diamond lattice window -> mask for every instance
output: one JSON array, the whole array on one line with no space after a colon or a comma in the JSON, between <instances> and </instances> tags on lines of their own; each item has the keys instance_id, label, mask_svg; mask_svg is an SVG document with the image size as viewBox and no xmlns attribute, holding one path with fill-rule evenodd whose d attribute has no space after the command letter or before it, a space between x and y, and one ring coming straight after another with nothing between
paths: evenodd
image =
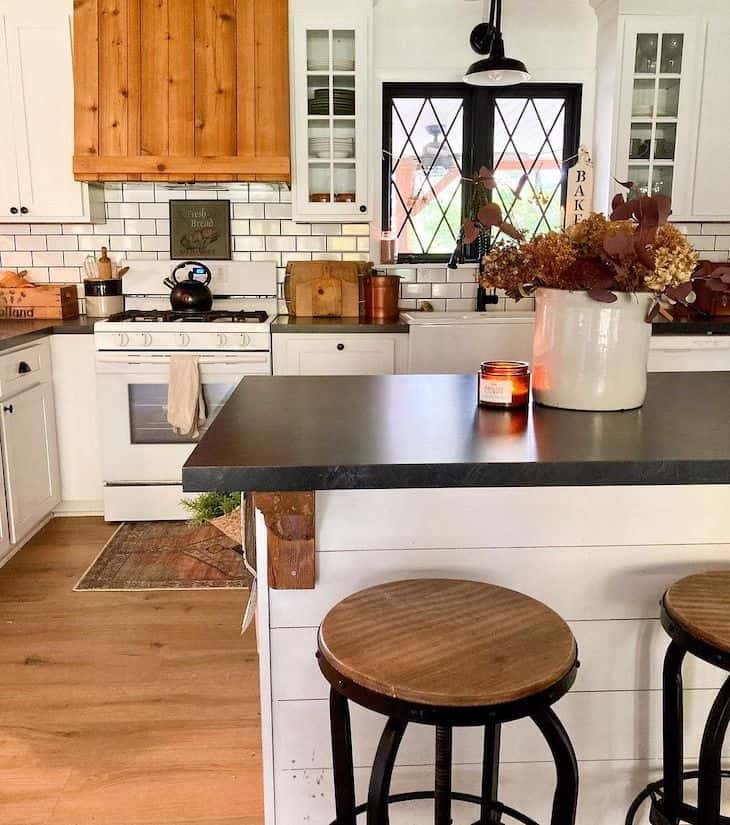
<instances>
[{"instance_id":1,"label":"diamond lattice window","mask_svg":"<svg viewBox=\"0 0 730 825\"><path fill-rule=\"evenodd\" d=\"M384 156L383 227L397 234L400 261L447 260L458 243L462 221L470 200L470 181L483 164L492 169L498 186L491 196L508 219L529 237L562 227L566 170L577 154L579 139L580 86L525 84L508 90L468 87L461 84L386 84L384 88ZM493 231L490 243L502 239L501 233ZM465 248L466 258L476 251Z\"/></svg>"},{"instance_id":2,"label":"diamond lattice window","mask_svg":"<svg viewBox=\"0 0 730 825\"><path fill-rule=\"evenodd\" d=\"M527 238L562 228L564 143L566 103L564 98L549 98L495 97L494 104L493 169L497 187L493 196L510 222L521 230ZM502 232L492 237L493 242L502 238Z\"/></svg>"},{"instance_id":3,"label":"diamond lattice window","mask_svg":"<svg viewBox=\"0 0 730 825\"><path fill-rule=\"evenodd\" d=\"M451 254L459 234L462 210L462 163L464 132L464 104L460 98L394 98L392 102L390 172L391 228L397 234L400 254L430 255Z\"/></svg>"}]
</instances>

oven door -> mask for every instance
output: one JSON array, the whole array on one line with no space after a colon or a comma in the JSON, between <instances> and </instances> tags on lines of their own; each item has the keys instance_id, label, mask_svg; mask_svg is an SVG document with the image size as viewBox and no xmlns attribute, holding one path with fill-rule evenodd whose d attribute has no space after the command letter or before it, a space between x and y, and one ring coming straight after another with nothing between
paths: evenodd
<instances>
[{"instance_id":1,"label":"oven door","mask_svg":"<svg viewBox=\"0 0 730 825\"><path fill-rule=\"evenodd\" d=\"M106 484L181 484L181 467L194 448L196 441L176 435L167 421L167 403L170 355L99 352L97 356L97 391L100 428L103 478ZM206 424L200 429L203 434L244 375L271 375L269 352L225 354L199 353L203 391L207 413Z\"/></svg>"}]
</instances>

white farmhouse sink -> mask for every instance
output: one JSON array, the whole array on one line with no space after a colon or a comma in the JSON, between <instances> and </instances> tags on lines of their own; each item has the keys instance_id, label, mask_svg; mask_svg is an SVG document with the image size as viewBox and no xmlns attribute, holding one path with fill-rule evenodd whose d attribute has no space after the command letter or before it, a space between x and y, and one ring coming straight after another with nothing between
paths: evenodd
<instances>
[{"instance_id":1,"label":"white farmhouse sink","mask_svg":"<svg viewBox=\"0 0 730 825\"><path fill-rule=\"evenodd\" d=\"M437 312L407 311L400 314L401 320L411 325L440 325L444 324L455 325L491 323L497 322L502 323L516 322L521 323L532 323L534 319L534 312L506 312L502 311L468 312Z\"/></svg>"}]
</instances>

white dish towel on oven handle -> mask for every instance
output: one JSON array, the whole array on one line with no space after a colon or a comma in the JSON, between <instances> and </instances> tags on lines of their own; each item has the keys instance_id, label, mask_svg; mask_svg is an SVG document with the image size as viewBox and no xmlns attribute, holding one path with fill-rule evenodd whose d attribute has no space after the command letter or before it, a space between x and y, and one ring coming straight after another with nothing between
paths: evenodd
<instances>
[{"instance_id":1,"label":"white dish towel on oven handle","mask_svg":"<svg viewBox=\"0 0 730 825\"><path fill-rule=\"evenodd\" d=\"M187 354L173 354L170 359L167 419L177 435L197 439L206 418L206 407L204 401L198 356Z\"/></svg>"}]
</instances>

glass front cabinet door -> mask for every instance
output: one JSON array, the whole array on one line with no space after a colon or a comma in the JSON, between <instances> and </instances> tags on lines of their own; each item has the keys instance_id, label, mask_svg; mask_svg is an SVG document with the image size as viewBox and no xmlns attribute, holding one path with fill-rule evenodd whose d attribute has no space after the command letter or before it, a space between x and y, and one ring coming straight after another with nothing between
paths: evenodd
<instances>
[{"instance_id":1,"label":"glass front cabinet door","mask_svg":"<svg viewBox=\"0 0 730 825\"><path fill-rule=\"evenodd\" d=\"M696 102L700 78L697 66L697 28L691 18L629 17L625 24L624 46L616 162L616 179L631 182L630 197L650 194L663 194L672 198L674 217L686 217L690 210L690 197L694 160L692 148L697 115ZM628 192L617 184L616 192Z\"/></svg>"},{"instance_id":2,"label":"glass front cabinet door","mask_svg":"<svg viewBox=\"0 0 730 825\"><path fill-rule=\"evenodd\" d=\"M368 198L367 149L368 127L368 19L366 15L349 14L340 18L331 15L313 16L295 15L292 21L293 36L292 86L293 90L293 143L295 155L293 189L294 220L339 221L367 220L371 217Z\"/></svg>"}]
</instances>

